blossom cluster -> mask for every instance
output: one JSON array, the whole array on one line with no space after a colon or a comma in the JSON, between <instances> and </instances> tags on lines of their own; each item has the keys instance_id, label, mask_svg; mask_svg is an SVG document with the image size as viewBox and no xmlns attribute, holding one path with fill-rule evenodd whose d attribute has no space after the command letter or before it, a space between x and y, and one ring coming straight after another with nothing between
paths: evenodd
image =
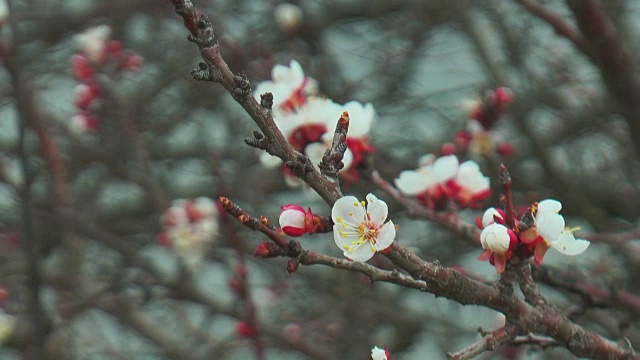
<instances>
[{"instance_id":1,"label":"blossom cluster","mask_svg":"<svg viewBox=\"0 0 640 360\"><path fill-rule=\"evenodd\" d=\"M477 163L471 160L466 161L461 164L455 155L449 155L436 158L432 155L427 155L421 160L419 169L413 170L406 170L401 172L395 183L399 190L406 195L413 196L424 205L434 209L445 204L447 200L453 200L460 206L477 207L479 203L491 194L489 178L483 175Z\"/></svg>"},{"instance_id":2,"label":"blossom cluster","mask_svg":"<svg viewBox=\"0 0 640 360\"><path fill-rule=\"evenodd\" d=\"M121 41L110 40L111 30L108 25L99 25L87 29L83 32L74 36L79 52L71 57L71 63L75 78L79 83L75 89L75 103L78 113L73 116L69 125L71 131L75 133L83 133L97 130L100 125L98 114L103 96L103 88L96 77L98 73L110 72L116 74L139 69L142 63L142 58L138 55L125 52Z\"/></svg>"},{"instance_id":3,"label":"blossom cluster","mask_svg":"<svg viewBox=\"0 0 640 360\"><path fill-rule=\"evenodd\" d=\"M490 208L486 210L482 217L477 219L476 223L482 230L480 237L482 246L485 250L480 256L480 260L489 260L495 267L499 274L503 272L508 261L515 255L524 258L533 256L536 263L541 264L548 249L552 248L565 255L573 256L583 253L591 243L582 239L576 239L572 233L578 229L572 229L565 227L565 220L559 213L562 207L559 201L551 199L547 199L532 205L520 218L515 220L513 225L509 226L505 213L500 209Z\"/></svg>"},{"instance_id":4,"label":"blossom cluster","mask_svg":"<svg viewBox=\"0 0 640 360\"><path fill-rule=\"evenodd\" d=\"M164 230L158 237L158 241L161 246L170 247L189 269L193 270L196 266L202 262L209 246L214 240L219 231L218 216L219 211L213 200L205 197L200 197L194 200L187 200L181 199L173 201L172 205L165 211L161 218L161 224Z\"/></svg>"},{"instance_id":5,"label":"blossom cluster","mask_svg":"<svg viewBox=\"0 0 640 360\"><path fill-rule=\"evenodd\" d=\"M462 153L467 153L473 156L480 156L495 153L504 156L509 156L513 151L513 145L503 140L499 134L492 129L501 118L507 106L512 102L513 98L511 91L505 87L499 87L493 90L489 90L485 91L483 99L478 98L469 101L464 105L468 112L469 118L466 123L466 128L456 133L454 139L455 144L458 150Z\"/></svg>"},{"instance_id":6,"label":"blossom cluster","mask_svg":"<svg viewBox=\"0 0 640 360\"><path fill-rule=\"evenodd\" d=\"M300 64L293 59L288 66L276 65L272 70L272 80L259 83L256 87L254 95L258 100L262 94L270 91L273 95L273 117L280 130L294 148L309 157L314 165L319 163L326 149L330 148L334 129L344 110L348 113L350 118L348 135L346 140L347 148L343 160L344 167L340 174L346 180L354 181L358 179L357 166L363 162L367 155L373 152L374 148L369 142L368 135L375 116L375 110L371 104L364 104L354 101L341 105L325 97L319 96L317 81L305 75ZM287 182L292 185L300 184L293 175L285 170ZM266 153L263 159L265 163L281 164L278 160L274 160Z\"/></svg>"},{"instance_id":7,"label":"blossom cluster","mask_svg":"<svg viewBox=\"0 0 640 360\"><path fill-rule=\"evenodd\" d=\"M378 251L387 251L395 239L396 229L392 221L385 222L388 215L388 205L373 194L367 194L366 201L359 201L355 196L345 196L337 200L332 209L331 217L334 224L333 229L335 243L343 252L344 256L351 260L363 262L368 260ZM282 211L279 218L279 223L283 232L291 236L300 236L304 234L312 234L324 227L323 220L312 213L311 209L305 210L300 205L291 204L282 207ZM262 244L260 248L262 256L266 256L270 252Z\"/></svg>"}]
</instances>

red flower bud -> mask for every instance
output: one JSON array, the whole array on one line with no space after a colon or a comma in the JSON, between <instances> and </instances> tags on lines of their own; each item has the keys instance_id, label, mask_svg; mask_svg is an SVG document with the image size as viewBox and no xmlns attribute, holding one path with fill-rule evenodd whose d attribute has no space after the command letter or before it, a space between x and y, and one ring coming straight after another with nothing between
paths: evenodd
<instances>
[{"instance_id":1,"label":"red flower bud","mask_svg":"<svg viewBox=\"0 0 640 360\"><path fill-rule=\"evenodd\" d=\"M75 75L78 80L83 81L88 81L92 79L94 75L94 70L90 65L89 60L86 56L82 55L73 55L71 58L71 64Z\"/></svg>"},{"instance_id":2,"label":"red flower bud","mask_svg":"<svg viewBox=\"0 0 640 360\"><path fill-rule=\"evenodd\" d=\"M106 43L106 51L108 56L113 59L118 59L122 56L123 50L123 45L121 41L113 40L111 40Z\"/></svg>"},{"instance_id":3,"label":"red flower bud","mask_svg":"<svg viewBox=\"0 0 640 360\"><path fill-rule=\"evenodd\" d=\"M296 272L299 266L299 263L297 259L289 259L287 263L287 272L290 274Z\"/></svg>"},{"instance_id":4,"label":"red flower bud","mask_svg":"<svg viewBox=\"0 0 640 360\"><path fill-rule=\"evenodd\" d=\"M293 204L282 206L282 211L279 218L279 223L284 233L290 236L298 237L308 233L315 233L314 222L314 216L310 208L306 212L301 206Z\"/></svg>"},{"instance_id":5,"label":"red flower bud","mask_svg":"<svg viewBox=\"0 0 640 360\"><path fill-rule=\"evenodd\" d=\"M163 233L158 234L157 238L157 242L159 246L163 247L168 248L172 246L172 243L170 237L166 232L161 232Z\"/></svg>"},{"instance_id":6,"label":"red flower bud","mask_svg":"<svg viewBox=\"0 0 640 360\"><path fill-rule=\"evenodd\" d=\"M512 101L513 97L511 90L505 87L499 87L494 90L494 105L497 107L503 107L510 103Z\"/></svg>"},{"instance_id":7,"label":"red flower bud","mask_svg":"<svg viewBox=\"0 0 640 360\"><path fill-rule=\"evenodd\" d=\"M254 328L245 322L238 322L235 327L236 332L238 336L246 338L249 338L254 336L255 332Z\"/></svg>"},{"instance_id":8,"label":"red flower bud","mask_svg":"<svg viewBox=\"0 0 640 360\"><path fill-rule=\"evenodd\" d=\"M271 242L264 242L259 244L254 253L254 256L259 257L267 258L271 258L285 255L285 252L283 248L276 244Z\"/></svg>"}]
</instances>

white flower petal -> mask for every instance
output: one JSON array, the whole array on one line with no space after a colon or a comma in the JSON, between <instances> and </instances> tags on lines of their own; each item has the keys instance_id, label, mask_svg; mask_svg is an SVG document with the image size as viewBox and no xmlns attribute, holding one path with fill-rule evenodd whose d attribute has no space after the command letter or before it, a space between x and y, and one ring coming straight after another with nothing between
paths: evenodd
<instances>
[{"instance_id":1,"label":"white flower petal","mask_svg":"<svg viewBox=\"0 0 640 360\"><path fill-rule=\"evenodd\" d=\"M343 111L342 106L327 98L313 97L309 97L307 105L305 105L309 117L315 119L314 122L326 124L329 133L333 134L339 119L341 118Z\"/></svg>"},{"instance_id":2,"label":"white flower petal","mask_svg":"<svg viewBox=\"0 0 640 360\"><path fill-rule=\"evenodd\" d=\"M348 250L343 251L344 256L354 261L363 262L368 260L375 254L375 250L372 245L372 244L368 242L363 243L358 245L353 248L352 247L352 251L346 251Z\"/></svg>"},{"instance_id":3,"label":"white flower petal","mask_svg":"<svg viewBox=\"0 0 640 360\"><path fill-rule=\"evenodd\" d=\"M385 350L383 349L381 349L376 346L371 350L371 359L374 360L388 360L388 358Z\"/></svg>"},{"instance_id":4,"label":"white flower petal","mask_svg":"<svg viewBox=\"0 0 640 360\"><path fill-rule=\"evenodd\" d=\"M538 214L543 213L559 213L562 207L561 203L559 201L551 199L545 199L547 200L543 200L538 203Z\"/></svg>"},{"instance_id":5,"label":"white flower petal","mask_svg":"<svg viewBox=\"0 0 640 360\"><path fill-rule=\"evenodd\" d=\"M344 166L342 170L344 171L345 170L349 169L353 162L353 153L348 147L345 152L343 157L342 162Z\"/></svg>"},{"instance_id":6,"label":"white flower petal","mask_svg":"<svg viewBox=\"0 0 640 360\"><path fill-rule=\"evenodd\" d=\"M480 133L485 131L483 127L479 121L473 119L469 119L466 124L467 131L471 133L471 134L475 134Z\"/></svg>"},{"instance_id":7,"label":"white flower petal","mask_svg":"<svg viewBox=\"0 0 640 360\"><path fill-rule=\"evenodd\" d=\"M358 241L360 237L358 233L356 228L349 226L345 226L342 224L335 224L333 228L334 232L334 242L341 250L345 251L346 248L353 246L354 242Z\"/></svg>"},{"instance_id":8,"label":"white flower petal","mask_svg":"<svg viewBox=\"0 0 640 360\"><path fill-rule=\"evenodd\" d=\"M307 145L304 149L304 152L314 166L318 167L318 166L322 159L326 150L330 149L325 143L316 142Z\"/></svg>"},{"instance_id":9,"label":"white flower petal","mask_svg":"<svg viewBox=\"0 0 640 360\"><path fill-rule=\"evenodd\" d=\"M374 195L370 193L366 198L368 203L367 208L367 213L370 217L370 221L377 226L383 224L386 219L388 215L388 206L385 202L380 200Z\"/></svg>"},{"instance_id":10,"label":"white flower petal","mask_svg":"<svg viewBox=\"0 0 640 360\"><path fill-rule=\"evenodd\" d=\"M483 248L491 250L492 253L502 254L506 253L509 248L510 242L510 237L507 228L503 225L494 223L486 227L481 233L481 243Z\"/></svg>"},{"instance_id":11,"label":"white flower petal","mask_svg":"<svg viewBox=\"0 0 640 360\"><path fill-rule=\"evenodd\" d=\"M458 171L459 163L458 158L454 155L439 157L435 162L433 166L436 182L444 182L450 179L455 177Z\"/></svg>"},{"instance_id":12,"label":"white flower petal","mask_svg":"<svg viewBox=\"0 0 640 360\"><path fill-rule=\"evenodd\" d=\"M476 162L470 160L466 161L460 165L458 173L456 177L456 182L462 187L469 190L471 193L475 193L483 191L489 188L490 184L490 181L488 177L483 176L479 166Z\"/></svg>"},{"instance_id":13,"label":"white flower petal","mask_svg":"<svg viewBox=\"0 0 640 360\"><path fill-rule=\"evenodd\" d=\"M434 163L437 157L433 154L429 153L421 156L418 161L418 166L421 167L425 167L432 166Z\"/></svg>"},{"instance_id":14,"label":"white flower petal","mask_svg":"<svg viewBox=\"0 0 640 360\"><path fill-rule=\"evenodd\" d=\"M274 66L272 70L272 77L273 81L279 83L283 83L294 89L302 85L304 78L304 74L300 65L297 61L291 59L290 66L282 65L279 64Z\"/></svg>"},{"instance_id":15,"label":"white flower petal","mask_svg":"<svg viewBox=\"0 0 640 360\"><path fill-rule=\"evenodd\" d=\"M299 228L305 228L305 213L297 210L289 209L291 210L283 210L279 217L279 221L280 227L285 227L289 226Z\"/></svg>"},{"instance_id":16,"label":"white flower petal","mask_svg":"<svg viewBox=\"0 0 640 360\"><path fill-rule=\"evenodd\" d=\"M429 167L419 169L419 171L408 170L402 171L397 179L395 179L395 183L399 190L405 194L411 196L417 195L425 191L436 183L433 169Z\"/></svg>"},{"instance_id":17,"label":"white flower petal","mask_svg":"<svg viewBox=\"0 0 640 360\"><path fill-rule=\"evenodd\" d=\"M350 120L348 136L352 138L361 138L368 135L375 116L375 111L371 103L364 105L356 101L352 101L342 105L342 110L348 112Z\"/></svg>"},{"instance_id":18,"label":"white flower petal","mask_svg":"<svg viewBox=\"0 0 640 360\"><path fill-rule=\"evenodd\" d=\"M336 225L343 223L354 228L357 228L359 224L364 221L366 214L365 208L357 198L353 196L344 196L336 201L332 209L332 219Z\"/></svg>"},{"instance_id":19,"label":"white flower petal","mask_svg":"<svg viewBox=\"0 0 640 360\"><path fill-rule=\"evenodd\" d=\"M260 163L265 167L269 169L274 169L278 167L283 163L281 159L266 152L267 151L262 151L260 154Z\"/></svg>"},{"instance_id":20,"label":"white flower petal","mask_svg":"<svg viewBox=\"0 0 640 360\"><path fill-rule=\"evenodd\" d=\"M551 242L551 246L557 251L565 255L571 256L578 255L582 253L587 249L591 242L581 239L575 239L571 231L569 230L564 230L557 239L556 241Z\"/></svg>"},{"instance_id":21,"label":"white flower petal","mask_svg":"<svg viewBox=\"0 0 640 360\"><path fill-rule=\"evenodd\" d=\"M485 228L491 224L495 223L494 216L497 216L498 218L502 218L501 214L493 207L491 207L487 209L483 215L482 220L482 224Z\"/></svg>"},{"instance_id":22,"label":"white flower petal","mask_svg":"<svg viewBox=\"0 0 640 360\"><path fill-rule=\"evenodd\" d=\"M199 197L194 200L194 204L197 210L201 212L204 216L211 217L218 215L218 211L216 206L212 199L207 197Z\"/></svg>"},{"instance_id":23,"label":"white flower petal","mask_svg":"<svg viewBox=\"0 0 640 360\"><path fill-rule=\"evenodd\" d=\"M564 218L560 215L556 213L551 213L547 212L542 214L539 212L536 217L536 228L538 229L538 233L546 240L550 242L556 241L565 227L565 223Z\"/></svg>"},{"instance_id":24,"label":"white flower petal","mask_svg":"<svg viewBox=\"0 0 640 360\"><path fill-rule=\"evenodd\" d=\"M388 248L392 244L395 239L396 233L395 226L392 221L387 222L379 231L375 246L376 250L380 251Z\"/></svg>"}]
</instances>

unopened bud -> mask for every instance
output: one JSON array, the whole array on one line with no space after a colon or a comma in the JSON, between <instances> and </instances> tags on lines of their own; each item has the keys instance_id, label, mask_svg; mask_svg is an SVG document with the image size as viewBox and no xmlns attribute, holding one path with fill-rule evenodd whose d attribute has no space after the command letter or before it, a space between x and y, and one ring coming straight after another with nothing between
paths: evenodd
<instances>
[{"instance_id":1,"label":"unopened bud","mask_svg":"<svg viewBox=\"0 0 640 360\"><path fill-rule=\"evenodd\" d=\"M285 252L283 248L276 244L271 242L264 242L259 244L254 253L254 256L259 257L267 258L271 258L280 256L284 256Z\"/></svg>"},{"instance_id":2,"label":"unopened bud","mask_svg":"<svg viewBox=\"0 0 640 360\"><path fill-rule=\"evenodd\" d=\"M303 13L302 9L298 6L293 4L284 3L277 6L274 12L275 20L277 24L281 31L288 33L292 32L298 29L302 23L303 17Z\"/></svg>"},{"instance_id":3,"label":"unopened bud","mask_svg":"<svg viewBox=\"0 0 640 360\"><path fill-rule=\"evenodd\" d=\"M291 274L292 273L296 272L299 266L299 263L297 259L289 259L289 260L287 263L287 272Z\"/></svg>"}]
</instances>

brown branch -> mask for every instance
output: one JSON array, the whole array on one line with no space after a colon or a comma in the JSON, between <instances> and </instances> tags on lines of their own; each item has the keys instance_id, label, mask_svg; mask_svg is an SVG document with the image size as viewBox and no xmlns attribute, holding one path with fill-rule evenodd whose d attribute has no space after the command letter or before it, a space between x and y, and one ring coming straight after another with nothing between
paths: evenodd
<instances>
[{"instance_id":1,"label":"brown branch","mask_svg":"<svg viewBox=\"0 0 640 360\"><path fill-rule=\"evenodd\" d=\"M581 277L574 273L564 271L548 266L537 266L533 268L532 275L535 280L562 290L568 291L580 295L587 302L594 305L620 308L625 310L636 316L640 315L640 297L627 291L614 289L608 290L604 290L597 286L586 282Z\"/></svg>"},{"instance_id":2,"label":"brown branch","mask_svg":"<svg viewBox=\"0 0 640 360\"><path fill-rule=\"evenodd\" d=\"M449 360L467 360L475 357L486 351L491 351L495 350L497 346L506 343L515 338L514 329L504 327L485 335L478 341L455 353L450 353L446 355Z\"/></svg>"},{"instance_id":3,"label":"brown branch","mask_svg":"<svg viewBox=\"0 0 640 360\"><path fill-rule=\"evenodd\" d=\"M250 337L254 346L256 360L261 360L265 359L265 349L261 334L261 330L256 311L256 307L250 292L248 275L249 273L243 243L236 230L231 227L236 223L231 224L227 219L225 229L227 230L225 236L228 240L235 253L237 263L231 280L232 287L232 291L237 295L238 299L244 310L244 316L245 322L251 330Z\"/></svg>"},{"instance_id":4,"label":"brown branch","mask_svg":"<svg viewBox=\"0 0 640 360\"><path fill-rule=\"evenodd\" d=\"M640 238L640 228L635 228L624 232L614 233L599 233L585 234L581 233L579 237L588 240L592 242L599 242L617 245L618 244L622 244L631 240Z\"/></svg>"},{"instance_id":5,"label":"brown branch","mask_svg":"<svg viewBox=\"0 0 640 360\"><path fill-rule=\"evenodd\" d=\"M521 290L525 298L528 303L534 306L538 306L546 304L546 300L541 294L537 284L533 279L532 275L531 266L528 261L522 261L524 262L514 265L517 276L518 283Z\"/></svg>"},{"instance_id":6,"label":"brown branch","mask_svg":"<svg viewBox=\"0 0 640 360\"><path fill-rule=\"evenodd\" d=\"M630 129L637 156L640 157L640 76L633 56L617 33L613 25L598 3L593 0L567 0L568 5L575 17L580 30L593 49L589 57L594 64L599 67L605 84L620 106Z\"/></svg>"},{"instance_id":7,"label":"brown branch","mask_svg":"<svg viewBox=\"0 0 640 360\"><path fill-rule=\"evenodd\" d=\"M602 9L595 0L566 0L568 5L575 17L580 33L570 27L562 18L537 4L532 0L516 0L531 13L543 20L553 27L557 33L570 40L600 71L605 84L620 106L626 121L631 131L631 137L634 141L636 154L640 158L640 75L635 64L635 60L629 51Z\"/></svg>"},{"instance_id":8,"label":"brown branch","mask_svg":"<svg viewBox=\"0 0 640 360\"><path fill-rule=\"evenodd\" d=\"M558 34L564 37L570 41L584 54L591 57L592 50L591 46L587 40L574 28L569 25L563 18L551 11L538 4L536 0L515 0L519 3L528 11L549 24L556 32Z\"/></svg>"},{"instance_id":9,"label":"brown branch","mask_svg":"<svg viewBox=\"0 0 640 360\"><path fill-rule=\"evenodd\" d=\"M437 296L442 296L463 304L477 304L502 312L518 334L538 333L551 336L576 355L612 359L626 359L635 356L633 350L614 343L569 321L555 307L543 306L535 308L519 299L507 286L488 285L469 278L455 269L443 267L436 263L427 263L396 242L391 246L387 257L399 268L411 275L404 275L399 270L385 271L364 263L350 261L304 251L298 242L290 241L287 246L288 250L286 255L296 261L289 261L288 270L294 271L298 264L321 264L366 274L375 281L387 281L429 292ZM259 127L267 140L265 148L270 153L281 158L285 163L300 161L300 154L293 150L275 124L268 110L261 106L249 95L246 87L241 86L220 54L220 48L213 34L213 28L207 17L194 8L190 0L171 0L190 33L189 40L197 44L208 68L208 74L198 73L198 78L219 82L245 110ZM320 174L315 168L308 172L301 172L300 177L320 195L331 206L341 195L336 183ZM256 218L239 213L238 219L252 228L266 234L279 245L282 240ZM410 208L422 211L407 200L397 196ZM449 222L450 227L460 227L459 223ZM391 193L395 193L393 187L386 186ZM233 213L231 207L226 211Z\"/></svg>"},{"instance_id":10,"label":"brown branch","mask_svg":"<svg viewBox=\"0 0 640 360\"><path fill-rule=\"evenodd\" d=\"M192 350L183 342L175 338L172 332L162 325L143 313L140 309L135 307L130 299L119 296L117 297L112 297L105 301L96 302L97 307L135 330L142 336L150 340L156 346L161 349L166 356L171 359L182 360L196 360L197 358L192 354Z\"/></svg>"}]
</instances>

